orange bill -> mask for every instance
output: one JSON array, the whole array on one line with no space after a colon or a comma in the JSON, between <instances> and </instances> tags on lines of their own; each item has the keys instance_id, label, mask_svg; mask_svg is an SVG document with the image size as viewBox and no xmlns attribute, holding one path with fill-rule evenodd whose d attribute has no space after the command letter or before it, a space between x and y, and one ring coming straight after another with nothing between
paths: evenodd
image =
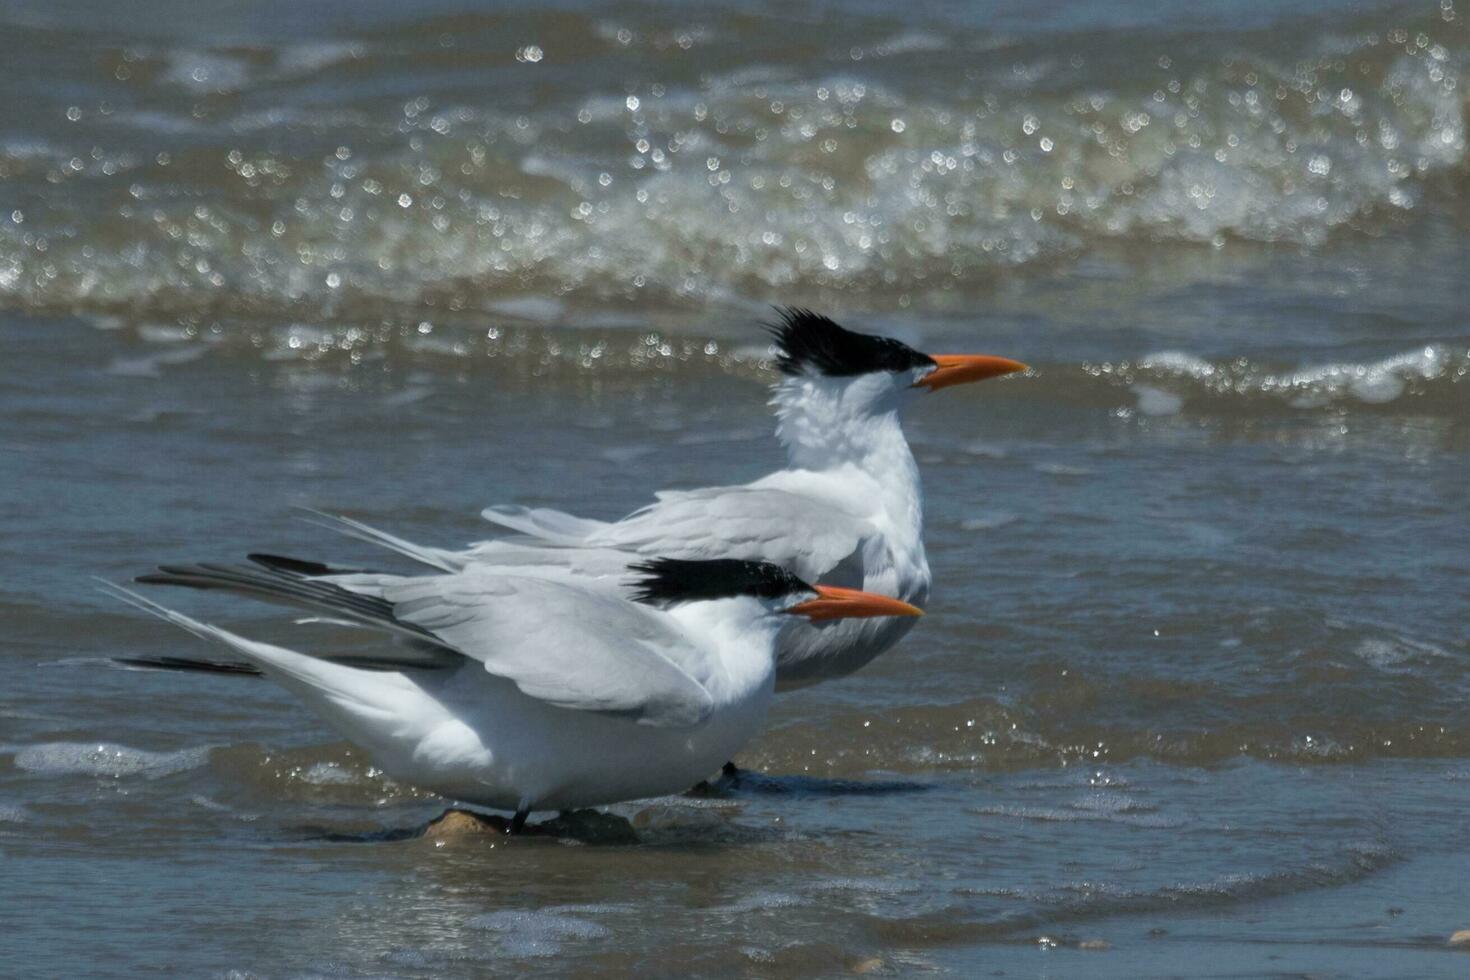
<instances>
[{"instance_id":1,"label":"orange bill","mask_svg":"<svg viewBox=\"0 0 1470 980\"><path fill-rule=\"evenodd\" d=\"M1003 357L983 355L931 355L939 367L914 384L927 388L931 391L954 385L979 381L1027 370L1028 366L1021 362Z\"/></svg>"},{"instance_id":2,"label":"orange bill","mask_svg":"<svg viewBox=\"0 0 1470 980\"><path fill-rule=\"evenodd\" d=\"M859 590L816 584L813 588L818 594L818 598L799 603L785 611L790 614L802 615L813 621L821 621L843 618L862 618L888 616L923 616L923 610L897 599Z\"/></svg>"}]
</instances>

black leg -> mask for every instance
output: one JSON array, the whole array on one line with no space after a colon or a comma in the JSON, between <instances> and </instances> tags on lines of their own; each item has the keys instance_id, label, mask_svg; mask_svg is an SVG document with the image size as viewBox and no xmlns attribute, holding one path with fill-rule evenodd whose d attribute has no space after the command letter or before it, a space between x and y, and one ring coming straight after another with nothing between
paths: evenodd
<instances>
[{"instance_id":1,"label":"black leg","mask_svg":"<svg viewBox=\"0 0 1470 980\"><path fill-rule=\"evenodd\" d=\"M507 829L506 833L512 835L519 834L523 828L529 815L530 809L521 809L515 813Z\"/></svg>"}]
</instances>

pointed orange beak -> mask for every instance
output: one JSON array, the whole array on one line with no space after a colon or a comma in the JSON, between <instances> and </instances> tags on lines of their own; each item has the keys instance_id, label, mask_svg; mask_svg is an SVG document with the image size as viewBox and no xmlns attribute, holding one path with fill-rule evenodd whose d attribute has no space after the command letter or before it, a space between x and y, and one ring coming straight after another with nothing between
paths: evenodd
<instances>
[{"instance_id":1,"label":"pointed orange beak","mask_svg":"<svg viewBox=\"0 0 1470 980\"><path fill-rule=\"evenodd\" d=\"M939 365L936 369L915 383L915 387L925 387L932 391L958 384L974 382L1027 370L1029 365L1008 358L983 355L933 355L933 360Z\"/></svg>"},{"instance_id":2,"label":"pointed orange beak","mask_svg":"<svg viewBox=\"0 0 1470 980\"><path fill-rule=\"evenodd\" d=\"M803 615L813 621L821 621L843 618L863 618L889 616L923 616L922 610L898 599L857 590L818 584L812 587L818 594L818 598L798 604L786 610L788 614Z\"/></svg>"}]
</instances>

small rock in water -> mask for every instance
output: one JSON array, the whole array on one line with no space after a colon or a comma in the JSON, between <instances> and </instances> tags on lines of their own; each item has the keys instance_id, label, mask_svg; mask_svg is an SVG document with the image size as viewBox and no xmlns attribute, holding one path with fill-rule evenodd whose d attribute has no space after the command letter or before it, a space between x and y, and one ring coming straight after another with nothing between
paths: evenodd
<instances>
[{"instance_id":1,"label":"small rock in water","mask_svg":"<svg viewBox=\"0 0 1470 980\"><path fill-rule=\"evenodd\" d=\"M476 814L466 810L448 809L437 818L429 822L423 830L423 836L438 840L493 834L505 834L509 825L508 821L498 816Z\"/></svg>"},{"instance_id":2,"label":"small rock in water","mask_svg":"<svg viewBox=\"0 0 1470 980\"><path fill-rule=\"evenodd\" d=\"M858 975L864 975L873 972L882 968L883 964L883 960L879 957L871 957L859 961L852 966L851 972Z\"/></svg>"},{"instance_id":3,"label":"small rock in water","mask_svg":"<svg viewBox=\"0 0 1470 980\"><path fill-rule=\"evenodd\" d=\"M1470 929L1462 929L1453 933L1449 938L1448 943L1454 946L1470 946Z\"/></svg>"},{"instance_id":4,"label":"small rock in water","mask_svg":"<svg viewBox=\"0 0 1470 980\"><path fill-rule=\"evenodd\" d=\"M561 838L569 838L587 843L608 844L636 843L638 838L630 822L621 817L591 809L583 809L564 813L537 826L538 831Z\"/></svg>"}]
</instances>

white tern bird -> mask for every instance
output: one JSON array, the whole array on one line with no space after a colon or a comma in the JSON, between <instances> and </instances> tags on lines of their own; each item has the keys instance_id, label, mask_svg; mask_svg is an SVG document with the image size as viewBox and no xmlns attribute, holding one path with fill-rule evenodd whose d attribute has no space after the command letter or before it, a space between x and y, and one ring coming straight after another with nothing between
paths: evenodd
<instances>
[{"instance_id":1,"label":"white tern bird","mask_svg":"<svg viewBox=\"0 0 1470 980\"><path fill-rule=\"evenodd\" d=\"M515 812L510 830L519 831L531 810L569 809L679 792L712 772L757 733L772 695L775 670L774 644L784 619L823 622L922 615L916 607L890 597L808 583L774 564L729 559L696 561L656 558L629 566L637 577L629 599L598 585L511 575L486 566L421 577L363 574L320 579L316 564L253 554L257 567L220 565L165 566L137 581L235 592L292 604L387 632L405 642L385 644L380 658L337 661L249 639L175 612L122 587L108 586L113 593L203 638L219 641L298 696L395 778L468 803ZM239 671L242 667L166 657L142 665Z\"/></svg>"},{"instance_id":2,"label":"white tern bird","mask_svg":"<svg viewBox=\"0 0 1470 980\"><path fill-rule=\"evenodd\" d=\"M449 572L481 565L558 578L617 578L631 556L667 556L690 559L729 557L774 563L811 582L818 579L924 605L932 579L922 539L922 494L917 465L901 428L901 410L929 392L1025 370L1027 365L1007 358L981 355L928 355L894 339L849 331L823 315L788 307L771 330L782 377L771 398L778 419L777 436L787 449L788 467L748 484L656 493L657 501L615 522L585 519L554 510L501 506L485 509L484 517L520 534L478 543L460 551L421 546L353 520L320 515L328 525ZM912 617L788 623L778 640L778 691L852 674L895 643L913 626Z\"/></svg>"}]
</instances>

